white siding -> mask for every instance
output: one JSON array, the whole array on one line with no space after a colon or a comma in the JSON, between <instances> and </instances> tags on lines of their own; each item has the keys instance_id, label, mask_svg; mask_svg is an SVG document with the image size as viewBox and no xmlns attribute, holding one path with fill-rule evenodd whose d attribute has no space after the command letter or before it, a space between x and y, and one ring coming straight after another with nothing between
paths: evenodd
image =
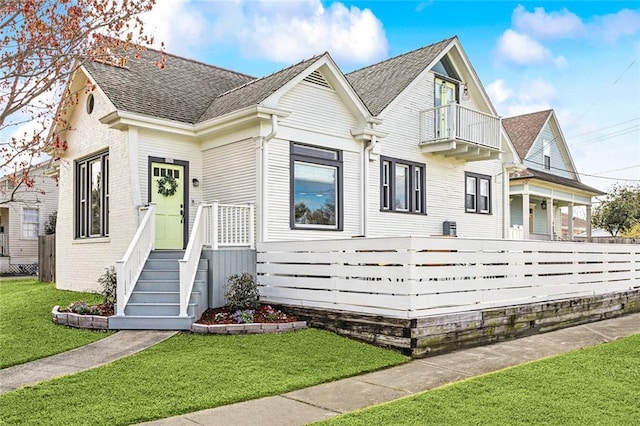
<instances>
[{"instance_id":1,"label":"white siding","mask_svg":"<svg viewBox=\"0 0 640 426\"><path fill-rule=\"evenodd\" d=\"M137 227L137 209L132 200L131 174L129 167L127 132L110 129L97 120L112 111L110 104L97 89L93 94L95 98L95 107L92 114L87 114L85 107L86 95L81 93L78 105L70 118L73 130L67 134L68 150L62 155L59 183L60 192L59 201L56 244L56 252L57 288L80 291L97 291L101 288L95 280L104 273L104 268L115 265L116 260L122 257ZM109 149L110 164L109 177L110 207L109 217L110 225L110 237L74 240L74 173L75 160Z\"/></svg>"},{"instance_id":2,"label":"white siding","mask_svg":"<svg viewBox=\"0 0 640 426\"><path fill-rule=\"evenodd\" d=\"M278 133L268 144L267 150L268 164L267 205L268 212L267 239L272 241L283 240L308 239L345 238L360 234L361 172L361 156L362 144L355 141L350 132L359 126L357 120L346 107L343 101L334 91L308 83L303 81L280 98L279 108L290 111L290 115L280 122ZM289 153L291 141L326 147L343 151L343 231L292 230L290 226L290 160Z\"/></svg>"},{"instance_id":3,"label":"white siding","mask_svg":"<svg viewBox=\"0 0 640 426\"><path fill-rule=\"evenodd\" d=\"M403 92L384 113L384 123L378 128L388 134L381 142L381 155L425 164L427 215L421 215L380 211L380 159L370 162L369 171L368 203L369 219L368 234L373 236L430 235L442 235L442 222L446 220L457 221L458 236L478 238L502 238L503 202L503 187L502 160L495 160L472 162L452 159L436 154L424 154L419 150L420 120L420 111L434 107L434 75L428 72L421 80L417 81L412 90ZM464 206L464 184L465 172L471 172L491 176L492 215L466 213ZM474 107L475 103L472 98L462 103L466 106Z\"/></svg>"},{"instance_id":4,"label":"white siding","mask_svg":"<svg viewBox=\"0 0 640 426\"><path fill-rule=\"evenodd\" d=\"M202 154L204 167L202 178L203 198L206 202L215 200L225 203L237 204L256 203L257 199L257 160L256 155L260 153L256 148L256 143L253 138L205 150Z\"/></svg>"}]
</instances>

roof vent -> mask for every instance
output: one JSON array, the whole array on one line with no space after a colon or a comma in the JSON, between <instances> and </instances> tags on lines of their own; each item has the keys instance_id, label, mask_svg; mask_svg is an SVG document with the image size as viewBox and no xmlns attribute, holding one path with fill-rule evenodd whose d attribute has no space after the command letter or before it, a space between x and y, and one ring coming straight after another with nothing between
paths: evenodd
<instances>
[{"instance_id":1,"label":"roof vent","mask_svg":"<svg viewBox=\"0 0 640 426\"><path fill-rule=\"evenodd\" d=\"M325 88L332 89L332 88L328 82L320 72L321 71L315 70L309 75L303 79L303 81L320 86Z\"/></svg>"}]
</instances>

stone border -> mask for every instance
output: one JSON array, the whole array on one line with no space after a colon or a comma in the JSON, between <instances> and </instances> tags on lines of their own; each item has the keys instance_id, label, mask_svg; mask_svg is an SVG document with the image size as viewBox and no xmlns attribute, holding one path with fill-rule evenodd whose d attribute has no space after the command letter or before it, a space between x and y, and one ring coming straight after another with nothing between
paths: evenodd
<instances>
[{"instance_id":1,"label":"stone border","mask_svg":"<svg viewBox=\"0 0 640 426\"><path fill-rule=\"evenodd\" d=\"M237 324L224 324L208 325L196 323L192 323L191 330L192 332L198 334L216 334L220 335L227 334L254 334L275 333L295 331L307 328L307 321L294 321L296 322L278 323L259 323Z\"/></svg>"},{"instance_id":2,"label":"stone border","mask_svg":"<svg viewBox=\"0 0 640 426\"><path fill-rule=\"evenodd\" d=\"M53 322L57 324L64 325L76 328L99 330L109 331L109 317L94 315L84 315L66 312L59 312L59 304L53 307L51 313Z\"/></svg>"}]
</instances>

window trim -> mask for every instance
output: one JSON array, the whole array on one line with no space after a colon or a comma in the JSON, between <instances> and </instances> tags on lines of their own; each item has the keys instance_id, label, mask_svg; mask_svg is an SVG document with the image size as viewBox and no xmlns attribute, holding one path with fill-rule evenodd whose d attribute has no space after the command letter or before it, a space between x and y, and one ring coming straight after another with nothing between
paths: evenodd
<instances>
[{"instance_id":1,"label":"window trim","mask_svg":"<svg viewBox=\"0 0 640 426\"><path fill-rule=\"evenodd\" d=\"M344 177L343 176L343 152L332 148L290 141L290 160L289 164L290 190L290 229L295 230L334 231L343 231L344 217L343 194ZM329 167L334 167L336 170L336 225L303 224L295 223L295 166L296 162Z\"/></svg>"},{"instance_id":2,"label":"window trim","mask_svg":"<svg viewBox=\"0 0 640 426\"><path fill-rule=\"evenodd\" d=\"M469 172L465 172L464 185L464 208L466 213L470 213L490 215L492 214L492 191L491 176ZM475 193L473 194L475 198L473 208L470 208L467 204L467 195L471 194L467 191L467 182L469 178L475 179L475 183L474 187ZM488 191L488 196L482 196L482 183L483 181L487 183ZM482 209L482 198L484 197L488 200L488 209Z\"/></svg>"},{"instance_id":3,"label":"window trim","mask_svg":"<svg viewBox=\"0 0 640 426\"><path fill-rule=\"evenodd\" d=\"M20 213L20 240L37 240L39 235L40 235L41 215L40 216L41 210L39 207L27 206L22 206ZM25 222L25 218L24 213L26 209L38 211L37 230L35 237L28 237L24 235L24 227L25 223L29 223L31 224L36 222Z\"/></svg>"},{"instance_id":4,"label":"window trim","mask_svg":"<svg viewBox=\"0 0 640 426\"><path fill-rule=\"evenodd\" d=\"M426 177L425 172L426 168L425 164L390 157L380 156L380 211L410 214L426 214ZM395 197L395 185L391 183L395 182L395 172L397 164L406 167L408 179L407 186L408 191L407 195L408 209L396 209L394 201ZM419 180L415 178L419 175ZM419 184L418 188L415 184ZM415 173L419 170L418 174Z\"/></svg>"},{"instance_id":5,"label":"window trim","mask_svg":"<svg viewBox=\"0 0 640 426\"><path fill-rule=\"evenodd\" d=\"M551 168L551 141L547 140L548 139L544 139L542 140L543 148L543 166L545 170L550 170Z\"/></svg>"},{"instance_id":6,"label":"window trim","mask_svg":"<svg viewBox=\"0 0 640 426\"><path fill-rule=\"evenodd\" d=\"M91 239L109 237L109 169L109 151L108 149L89 156L76 160L74 166L75 179L74 186L74 239ZM91 179L91 170L90 165L98 160L101 168L100 209L100 232L96 234L91 233L90 206L91 199L90 195Z\"/></svg>"}]
</instances>

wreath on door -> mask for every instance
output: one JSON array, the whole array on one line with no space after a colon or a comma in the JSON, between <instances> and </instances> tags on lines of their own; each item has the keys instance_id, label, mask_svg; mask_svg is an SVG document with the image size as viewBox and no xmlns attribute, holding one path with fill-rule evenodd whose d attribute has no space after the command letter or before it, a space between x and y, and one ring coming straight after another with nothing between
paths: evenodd
<instances>
[{"instance_id":1,"label":"wreath on door","mask_svg":"<svg viewBox=\"0 0 640 426\"><path fill-rule=\"evenodd\" d=\"M171 196L175 194L178 186L178 184L175 178L167 175L162 177L157 181L158 187L158 193L166 197Z\"/></svg>"}]
</instances>

